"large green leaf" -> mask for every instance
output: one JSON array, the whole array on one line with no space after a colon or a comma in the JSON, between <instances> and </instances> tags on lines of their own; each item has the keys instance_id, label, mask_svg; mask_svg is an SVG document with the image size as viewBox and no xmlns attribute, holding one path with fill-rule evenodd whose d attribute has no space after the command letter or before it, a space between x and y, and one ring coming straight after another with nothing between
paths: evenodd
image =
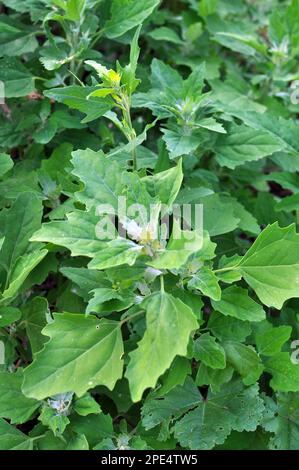
<instances>
[{"instance_id":1,"label":"large green leaf","mask_svg":"<svg viewBox=\"0 0 299 470\"><path fill-rule=\"evenodd\" d=\"M212 300L212 304L214 309L222 313L222 314L234 317L244 321L261 321L265 319L265 313L261 305L260 305L251 298L249 296L247 290L237 286L233 285L223 290L221 296L221 300L218 301Z\"/></svg>"},{"instance_id":2,"label":"large green leaf","mask_svg":"<svg viewBox=\"0 0 299 470\"><path fill-rule=\"evenodd\" d=\"M86 0L69 0L66 5L66 11L68 18L69 18L74 21L79 21L82 15L83 15L84 9L86 5Z\"/></svg>"},{"instance_id":3,"label":"large green leaf","mask_svg":"<svg viewBox=\"0 0 299 470\"><path fill-rule=\"evenodd\" d=\"M258 384L245 389L241 382L235 380L223 386L222 391L216 394L210 393L206 400L202 400L198 407L186 414L174 427L175 435L183 447L187 446L193 449L206 450L211 449L214 445L223 443L232 430L243 431L254 431L261 420L264 407L263 401L258 395Z\"/></svg>"},{"instance_id":4,"label":"large green leaf","mask_svg":"<svg viewBox=\"0 0 299 470\"><path fill-rule=\"evenodd\" d=\"M210 236L214 236L230 232L236 229L238 226L240 219L235 216L235 209L233 203L222 198L217 194L212 194L205 197L200 198L199 202L203 205L204 223L204 229L208 231Z\"/></svg>"},{"instance_id":5,"label":"large green leaf","mask_svg":"<svg viewBox=\"0 0 299 470\"><path fill-rule=\"evenodd\" d=\"M13 270L9 274L9 282L7 288L3 291L2 296L3 299L8 299L12 298L17 294L19 289L22 285L29 275L40 262L44 259L48 252L47 250L37 250L28 253L18 258L15 265Z\"/></svg>"},{"instance_id":6,"label":"large green leaf","mask_svg":"<svg viewBox=\"0 0 299 470\"><path fill-rule=\"evenodd\" d=\"M271 327L256 333L255 337L256 339L256 343L259 353L265 356L272 356L280 352L282 347L286 341L290 338L292 331L292 327L288 325L281 325L283 326L278 326L274 328Z\"/></svg>"},{"instance_id":7,"label":"large green leaf","mask_svg":"<svg viewBox=\"0 0 299 470\"><path fill-rule=\"evenodd\" d=\"M97 254L95 256L88 266L91 269L105 269L122 265L124 264L133 265L140 254L142 250L142 246L140 246L130 240L127 240L122 238L118 238L111 241L106 245L105 249L103 249Z\"/></svg>"},{"instance_id":8,"label":"large green leaf","mask_svg":"<svg viewBox=\"0 0 299 470\"><path fill-rule=\"evenodd\" d=\"M168 206L172 205L176 198L180 189L183 180L182 161L181 159L178 164L174 167L164 171L157 173L152 176L147 176L142 179L146 184L148 191L153 197L157 197L159 201Z\"/></svg>"},{"instance_id":9,"label":"large green leaf","mask_svg":"<svg viewBox=\"0 0 299 470\"><path fill-rule=\"evenodd\" d=\"M38 43L31 27L29 27L20 22L16 18L12 19L9 15L0 15L0 55L13 57L14 56L19 56L33 52L38 47Z\"/></svg>"},{"instance_id":10,"label":"large green leaf","mask_svg":"<svg viewBox=\"0 0 299 470\"><path fill-rule=\"evenodd\" d=\"M299 397L298 393L290 393L286 394L282 393L277 393L277 404L268 398L266 402L267 407L266 410L265 417L262 424L265 429L273 434L272 435L270 443L270 448L276 450L298 450L299 434Z\"/></svg>"},{"instance_id":11,"label":"large green leaf","mask_svg":"<svg viewBox=\"0 0 299 470\"><path fill-rule=\"evenodd\" d=\"M259 298L265 305L274 307L280 309L285 301L290 298L299 296L299 236L295 230L295 225L291 225L287 227L280 228L276 222L263 230L254 243L241 260L233 266L223 270L235 270L241 273L246 281L255 291Z\"/></svg>"},{"instance_id":12,"label":"large green leaf","mask_svg":"<svg viewBox=\"0 0 299 470\"><path fill-rule=\"evenodd\" d=\"M163 135L163 139L165 142L170 155L170 159L175 159L183 155L188 155L196 150L202 140L200 135L192 132L192 128L185 127L185 128L174 127L173 129L162 129Z\"/></svg>"},{"instance_id":13,"label":"large green leaf","mask_svg":"<svg viewBox=\"0 0 299 470\"><path fill-rule=\"evenodd\" d=\"M168 422L170 418L178 418L183 415L182 419L178 419L173 429L176 437L182 446L192 449L205 450L211 449L217 444L223 443L232 430L243 431L254 431L262 419L264 408L263 400L259 396L259 391L257 383L246 389L240 380L233 380L229 383L224 385L221 391L216 393L209 392L207 397L203 398L189 377L183 386L178 386L167 395L162 398L158 396L149 396L142 410L143 422L146 428L150 428L160 423ZM192 409L187 414L188 409Z\"/></svg>"},{"instance_id":14,"label":"large green leaf","mask_svg":"<svg viewBox=\"0 0 299 470\"><path fill-rule=\"evenodd\" d=\"M194 343L194 355L195 359L201 361L208 366L214 369L224 369L226 365L225 351L224 350L209 333L203 333Z\"/></svg>"},{"instance_id":15,"label":"large green leaf","mask_svg":"<svg viewBox=\"0 0 299 470\"><path fill-rule=\"evenodd\" d=\"M198 369L195 381L198 386L208 385L211 389L211 391L216 392L220 391L224 383L230 382L233 376L234 372L233 367L228 363L224 369L216 369L208 366L202 362L201 362Z\"/></svg>"},{"instance_id":16,"label":"large green leaf","mask_svg":"<svg viewBox=\"0 0 299 470\"><path fill-rule=\"evenodd\" d=\"M13 426L8 423L4 420L0 418L0 450L33 450L33 440Z\"/></svg>"},{"instance_id":17,"label":"large green leaf","mask_svg":"<svg viewBox=\"0 0 299 470\"><path fill-rule=\"evenodd\" d=\"M22 315L21 311L18 309L14 307L7 307L4 306L0 307L0 327L6 327L20 319Z\"/></svg>"},{"instance_id":18,"label":"large green leaf","mask_svg":"<svg viewBox=\"0 0 299 470\"><path fill-rule=\"evenodd\" d=\"M0 79L4 85L4 92L6 98L11 98L22 97L28 95L35 90L35 78L26 67L22 62L15 58L5 58L0 59Z\"/></svg>"},{"instance_id":19,"label":"large green leaf","mask_svg":"<svg viewBox=\"0 0 299 470\"><path fill-rule=\"evenodd\" d=\"M113 101L109 98L111 97L101 98L91 96L88 100L87 97L96 89L93 87L85 87L74 85L65 87L55 88L45 91L44 94L49 98L62 103L87 115L81 122L86 123L92 121L103 115L113 107Z\"/></svg>"},{"instance_id":20,"label":"large green leaf","mask_svg":"<svg viewBox=\"0 0 299 470\"><path fill-rule=\"evenodd\" d=\"M232 169L249 161L256 161L275 152L282 150L283 146L281 143L276 137L265 131L263 132L242 125L240 126L232 126L228 135L220 136L217 140L215 149L217 161L221 166L225 166Z\"/></svg>"},{"instance_id":21,"label":"large green leaf","mask_svg":"<svg viewBox=\"0 0 299 470\"><path fill-rule=\"evenodd\" d=\"M104 273L96 270L92 270L82 267L64 267L60 270L63 275L72 281L75 285L79 292L82 292L82 296L89 299L89 293L100 286L105 287L109 287L110 283L105 279Z\"/></svg>"},{"instance_id":22,"label":"large green leaf","mask_svg":"<svg viewBox=\"0 0 299 470\"><path fill-rule=\"evenodd\" d=\"M143 405L141 413L142 415L142 423L147 430L152 428L165 421L168 421L171 416L179 415L191 408L199 404L201 400L201 395L199 391L191 377L187 377L183 384L176 387L162 397L160 396L159 391L149 394Z\"/></svg>"},{"instance_id":23,"label":"large green leaf","mask_svg":"<svg viewBox=\"0 0 299 470\"><path fill-rule=\"evenodd\" d=\"M270 383L271 387L276 391L289 392L299 392L299 364L293 362L288 352L280 352L270 357L265 361L265 365L266 369L272 376Z\"/></svg>"},{"instance_id":24,"label":"large green leaf","mask_svg":"<svg viewBox=\"0 0 299 470\"><path fill-rule=\"evenodd\" d=\"M99 221L99 217L95 215L95 211L86 212L78 210L67 214L67 220L55 221L43 224L42 228L35 233L31 238L32 241L41 241L55 244L69 249L73 256L81 256L92 257L101 250L103 249L103 242L96 238L96 225Z\"/></svg>"},{"instance_id":25,"label":"large green leaf","mask_svg":"<svg viewBox=\"0 0 299 470\"><path fill-rule=\"evenodd\" d=\"M255 112L252 110L244 111L244 109L236 103L228 103L225 107L228 113L242 120L247 125L262 132L267 131L278 140L283 146L283 148L294 156L298 155L299 149L298 139L296 139L296 124L293 120L275 116L269 113L263 113Z\"/></svg>"},{"instance_id":26,"label":"large green leaf","mask_svg":"<svg viewBox=\"0 0 299 470\"><path fill-rule=\"evenodd\" d=\"M42 204L35 194L29 192L25 192L20 194L10 209L5 213L4 226L4 240L0 252L0 283L3 282L3 289L7 298L14 296L20 286L24 281L30 272L46 254L46 250L29 252L32 248L30 245L29 240L33 233L40 227L42 211Z\"/></svg>"},{"instance_id":27,"label":"large green leaf","mask_svg":"<svg viewBox=\"0 0 299 470\"><path fill-rule=\"evenodd\" d=\"M0 178L2 178L13 166L13 161L9 155L7 154L1 153L0 156Z\"/></svg>"},{"instance_id":28,"label":"large green leaf","mask_svg":"<svg viewBox=\"0 0 299 470\"><path fill-rule=\"evenodd\" d=\"M258 40L258 36L255 33L251 23L232 21L225 21L215 15L210 15L207 19L207 26L210 33L213 34L213 40L226 47L234 51L239 52L245 55L251 56L258 52L262 54L266 54L266 48L264 44Z\"/></svg>"},{"instance_id":29,"label":"large green leaf","mask_svg":"<svg viewBox=\"0 0 299 470\"><path fill-rule=\"evenodd\" d=\"M19 197L7 213L5 220L4 232L5 238L0 254L1 265L6 269L7 273L10 273L14 267L18 258L23 255L28 247L31 235L39 228L42 211L42 205L40 200L32 193L25 193L19 196ZM16 224L16 220L18 220L19 224Z\"/></svg>"},{"instance_id":30,"label":"large green leaf","mask_svg":"<svg viewBox=\"0 0 299 470\"><path fill-rule=\"evenodd\" d=\"M34 354L41 350L43 346L47 339L42 333L43 328L47 325L47 315L49 315L49 309L47 299L40 297L35 297L29 302L27 302L23 310L24 314L24 320L26 327L26 331L29 339L32 352Z\"/></svg>"},{"instance_id":31,"label":"large green leaf","mask_svg":"<svg viewBox=\"0 0 299 470\"><path fill-rule=\"evenodd\" d=\"M152 294L144 303L143 306L146 310L146 322L147 326L144 336L138 344L138 348L130 353L130 361L125 375L129 382L132 397L133 401L139 401L145 389L149 387L154 387L158 379L170 366L176 355L186 356L187 351L187 347L191 332L197 328L197 323L196 318L191 309L180 300L165 292Z\"/></svg>"},{"instance_id":32,"label":"large green leaf","mask_svg":"<svg viewBox=\"0 0 299 470\"><path fill-rule=\"evenodd\" d=\"M88 389L93 388L97 385L104 385L112 389L122 373L122 363L123 347L119 323L106 319L99 320L93 317L88 317L78 314L56 314L54 322L47 325L42 332L51 339L46 343L43 350L37 353L33 362L24 372L25 377L23 391L26 396L38 399L43 399L50 396L71 391L75 392L78 396L82 396Z\"/></svg>"},{"instance_id":33,"label":"large green leaf","mask_svg":"<svg viewBox=\"0 0 299 470\"><path fill-rule=\"evenodd\" d=\"M19 369L16 373L0 372L0 391L1 395L0 408L0 416L10 420L12 424L18 424L26 422L40 405L40 403L34 399L25 397L21 390L23 379L23 372Z\"/></svg>"},{"instance_id":34,"label":"large green leaf","mask_svg":"<svg viewBox=\"0 0 299 470\"><path fill-rule=\"evenodd\" d=\"M216 337L221 340L227 340L244 341L251 334L251 329L250 322L242 321L234 317L229 316L225 316L217 311L214 311L209 319L208 324L209 328Z\"/></svg>"},{"instance_id":35,"label":"large green leaf","mask_svg":"<svg viewBox=\"0 0 299 470\"><path fill-rule=\"evenodd\" d=\"M141 23L151 14L154 9L160 2L160 0L144 0L142 3L138 0L113 0L112 2L111 15L111 19L105 23L105 33L108 38L117 38Z\"/></svg>"},{"instance_id":36,"label":"large green leaf","mask_svg":"<svg viewBox=\"0 0 299 470\"><path fill-rule=\"evenodd\" d=\"M155 393L155 395L163 396L166 394L178 385L182 385L185 381L187 376L191 373L191 365L189 359L181 356L177 356L174 360L171 366L161 379L162 385Z\"/></svg>"},{"instance_id":37,"label":"large green leaf","mask_svg":"<svg viewBox=\"0 0 299 470\"><path fill-rule=\"evenodd\" d=\"M219 285L219 281L215 274L214 274L212 270L207 267L203 266L196 274L192 276L192 279L188 283L188 287L199 290L205 295L209 297L214 300L219 301L221 297L221 289Z\"/></svg>"},{"instance_id":38,"label":"large green leaf","mask_svg":"<svg viewBox=\"0 0 299 470\"><path fill-rule=\"evenodd\" d=\"M258 354L253 347L245 345L236 341L229 340L223 343L223 347L225 351L227 360L238 372L243 378L244 383L247 385L253 384L258 380L264 369Z\"/></svg>"},{"instance_id":39,"label":"large green leaf","mask_svg":"<svg viewBox=\"0 0 299 470\"><path fill-rule=\"evenodd\" d=\"M118 206L118 196L121 195L123 187L121 180L121 170L117 163L109 161L102 152L95 152L89 149L83 151L79 150L72 153L72 163L74 167L73 174L77 176L84 184L84 190L76 193L77 198L86 205L88 209L97 204L110 204L115 210Z\"/></svg>"},{"instance_id":40,"label":"large green leaf","mask_svg":"<svg viewBox=\"0 0 299 470\"><path fill-rule=\"evenodd\" d=\"M178 269L185 264L191 255L201 250L203 246L203 238L201 232L186 230L181 230L177 223L175 222L173 227L177 227L177 230L173 230L173 232L165 250L162 249L157 252L157 256L152 260L148 262L149 265L157 269Z\"/></svg>"},{"instance_id":41,"label":"large green leaf","mask_svg":"<svg viewBox=\"0 0 299 470\"><path fill-rule=\"evenodd\" d=\"M150 37L157 41L167 41L176 44L182 44L183 42L175 31L167 27L163 27L156 28L149 33L148 34Z\"/></svg>"}]
</instances>

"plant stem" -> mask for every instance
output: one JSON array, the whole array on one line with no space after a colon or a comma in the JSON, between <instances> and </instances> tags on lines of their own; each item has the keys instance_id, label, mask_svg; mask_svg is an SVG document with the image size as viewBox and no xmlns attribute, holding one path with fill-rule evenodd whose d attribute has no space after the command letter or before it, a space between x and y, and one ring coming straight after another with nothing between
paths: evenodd
<instances>
[{"instance_id":1,"label":"plant stem","mask_svg":"<svg viewBox=\"0 0 299 470\"><path fill-rule=\"evenodd\" d=\"M30 33L31 36L38 35L43 35L45 36L46 34L44 30L35 30L37 31L32 31L34 32Z\"/></svg>"},{"instance_id":2,"label":"plant stem","mask_svg":"<svg viewBox=\"0 0 299 470\"><path fill-rule=\"evenodd\" d=\"M124 324L126 323L135 317L139 316L142 313L144 313L144 310L141 310L137 312L136 313L131 315L131 316L124 318L126 319L121 320L120 325L120 327Z\"/></svg>"},{"instance_id":3,"label":"plant stem","mask_svg":"<svg viewBox=\"0 0 299 470\"><path fill-rule=\"evenodd\" d=\"M233 267L218 268L220 269L213 270L213 273L223 272L232 270L236 269L237 266L231 266Z\"/></svg>"},{"instance_id":4,"label":"plant stem","mask_svg":"<svg viewBox=\"0 0 299 470\"><path fill-rule=\"evenodd\" d=\"M131 145L131 151L133 166L133 171L137 171L138 167L137 162L137 157L135 140L136 138L136 133L133 127L132 122L130 108L130 97L125 94L121 94L122 100L122 104L123 114L124 120L127 126L129 131L127 137L128 141Z\"/></svg>"},{"instance_id":5,"label":"plant stem","mask_svg":"<svg viewBox=\"0 0 299 470\"><path fill-rule=\"evenodd\" d=\"M71 70L69 70L74 79L77 80L82 87L85 87L84 83L80 80L74 72L70 69Z\"/></svg>"},{"instance_id":6,"label":"plant stem","mask_svg":"<svg viewBox=\"0 0 299 470\"><path fill-rule=\"evenodd\" d=\"M94 37L93 41L91 43L90 48L93 48L104 33L105 29L104 28L100 30L99 30Z\"/></svg>"},{"instance_id":7,"label":"plant stem","mask_svg":"<svg viewBox=\"0 0 299 470\"><path fill-rule=\"evenodd\" d=\"M75 61L73 58L70 63L70 69L69 71L72 77L71 80L71 84L74 85L77 77L75 75Z\"/></svg>"},{"instance_id":8,"label":"plant stem","mask_svg":"<svg viewBox=\"0 0 299 470\"><path fill-rule=\"evenodd\" d=\"M137 158L136 147L133 143L132 153L133 169L133 171L137 171L138 168L137 163Z\"/></svg>"},{"instance_id":9,"label":"plant stem","mask_svg":"<svg viewBox=\"0 0 299 470\"><path fill-rule=\"evenodd\" d=\"M161 288L161 292L163 293L165 292L164 287L164 277L162 274L160 278Z\"/></svg>"}]
</instances>

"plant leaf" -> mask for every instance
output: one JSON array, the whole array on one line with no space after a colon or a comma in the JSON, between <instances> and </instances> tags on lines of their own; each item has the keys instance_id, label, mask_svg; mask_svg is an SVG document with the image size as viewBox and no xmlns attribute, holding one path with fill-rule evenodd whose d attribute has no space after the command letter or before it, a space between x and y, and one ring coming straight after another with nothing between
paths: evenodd
<instances>
[{"instance_id":1,"label":"plant leaf","mask_svg":"<svg viewBox=\"0 0 299 470\"><path fill-rule=\"evenodd\" d=\"M165 292L160 293L155 293L146 300L143 305L147 312L146 320L147 326L145 333L142 339L138 344L138 348L130 353L130 361L125 375L129 382L132 399L135 402L140 400L143 393L146 388L155 386L158 379L170 366L176 355L186 356L188 343L191 332L197 328L197 323L196 318L191 309L180 300Z\"/></svg>"},{"instance_id":2,"label":"plant leaf","mask_svg":"<svg viewBox=\"0 0 299 470\"><path fill-rule=\"evenodd\" d=\"M43 329L43 333L51 338L45 345L43 350L36 354L35 359L31 365L25 369L24 374L25 378L23 386L23 391L26 396L41 400L47 397L72 391L80 397L89 389L101 384L112 389L122 373L122 363L123 347L119 323L104 319L100 320L78 314L55 314L54 321Z\"/></svg>"},{"instance_id":3,"label":"plant leaf","mask_svg":"<svg viewBox=\"0 0 299 470\"><path fill-rule=\"evenodd\" d=\"M109 38L117 38L141 23L151 14L156 6L160 3L159 0L145 0L142 4L137 0L113 0L111 11L111 19L107 21L104 28L106 36Z\"/></svg>"}]
</instances>

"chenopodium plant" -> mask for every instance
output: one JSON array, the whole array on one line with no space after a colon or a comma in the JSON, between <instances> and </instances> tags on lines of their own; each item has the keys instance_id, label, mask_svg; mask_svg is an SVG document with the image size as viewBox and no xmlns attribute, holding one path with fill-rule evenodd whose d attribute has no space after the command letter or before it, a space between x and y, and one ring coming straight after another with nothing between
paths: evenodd
<instances>
[{"instance_id":1,"label":"chenopodium plant","mask_svg":"<svg viewBox=\"0 0 299 470\"><path fill-rule=\"evenodd\" d=\"M131 95L138 83L135 77L138 52L137 41L138 30L132 44L130 65L122 69L119 65L117 71L109 70L93 62L89 62L96 70L103 82L90 96L111 96L116 106L121 109L122 120L118 121L132 148L133 171L124 170L113 158L90 150L72 152L73 173L83 184L83 188L74 194L74 204L82 206L67 215L67 221L54 221L44 225L41 230L35 233L31 240L55 243L69 248L74 256L86 256L92 259L84 268L63 268L64 275L75 281L78 274L92 281L84 295L88 297L87 314L96 313L104 318L99 319L93 315L57 314L54 321L44 330L52 339L38 357L38 361L27 368L24 385L25 395L42 399L50 395L72 391L80 396L95 385L106 385L111 390L122 376L124 348L121 327L129 322L134 329L134 321L146 312L146 329L136 351L131 351L129 355L130 360L125 374L129 382L133 401L139 401L146 388L155 386L158 379L170 366L175 357L187 355L188 345L191 333L197 329L200 319L200 300L195 298L196 306L195 313L187 302L172 294L178 280L170 283L169 290L164 288L164 278L169 270L177 275L193 253L197 253L203 245L203 239L197 232L179 227L179 220L174 216L174 230L167 244L167 223L159 225L159 218L169 216L172 210L172 204L178 194L183 177L181 160L175 167L152 176L139 176L136 171L137 165L136 153L134 148L136 135L131 123L130 110ZM65 349L65 339L69 332L77 345L83 340L82 347L72 349L69 359L64 353L66 364L61 364L61 352L58 344ZM211 242L206 234L205 248L200 256L194 258L197 263L211 256ZM49 356L49 346L54 367L51 374L45 365ZM102 220L97 221L103 210L109 214ZM110 214L118 215L118 231L114 220ZM75 363L80 375L80 380L73 372ZM128 206L125 213L120 206L123 202ZM137 219L132 216L137 209L140 213ZM161 278L161 284L158 289L156 279ZM121 236L124 230L128 237ZM121 269L125 264L130 268ZM115 314L124 310L124 314Z\"/></svg>"},{"instance_id":2,"label":"chenopodium plant","mask_svg":"<svg viewBox=\"0 0 299 470\"><path fill-rule=\"evenodd\" d=\"M230 76L222 80L211 76L197 56L191 74L183 79L176 69L156 59L152 60L150 84L139 92L136 68L139 55L138 29L133 37L129 64L112 69L99 64L100 58L89 50L71 51L75 42L73 24L78 38L84 30L85 1L55 2L60 12L49 12L47 1L35 2L28 0L27 5L38 5L50 15L45 25L53 21L64 24L65 39L49 37L42 53L44 66L58 71L45 96L86 114L81 126L103 117L113 123L127 141L106 152L87 149L72 151L68 143L58 146L37 172L43 184L43 194L36 182L8 179L11 189L6 190L1 214L0 251L0 327L7 365L0 371L0 448L76 449L177 448L205 449L218 448L263 448L298 449L298 413L299 367L292 349L298 330L295 300L285 305L286 300L298 297L299 238L294 225L270 223L261 231L261 215L254 218L240 189L237 199L222 191L217 173L231 190L230 181L250 183L252 173L258 188L262 184L249 166L231 173L238 166L254 163L278 151L294 159L299 155L295 123L286 119L279 120L248 96L245 82L228 62L225 67ZM213 38L213 42L244 55L262 54L261 69L266 61L263 45L226 20L232 13L227 2L221 2L224 21L216 15L216 2L201 1L199 10L193 1L191 18ZM151 127L158 134L157 120L139 129L132 113L136 108L138 112L149 109L162 124L158 161L145 162L143 144ZM126 17L120 18L119 2L115 0L111 18L104 26L106 37L116 38L130 30ZM49 186L47 174L61 185L66 201L60 204L58 197L46 198L49 221L41 226L42 201ZM34 286L41 285L49 273L58 271L64 282L47 298L34 295ZM138 26L158 2L134 2L132 28ZM1 154L0 178L5 180L14 162L7 154ZM270 177L299 189L287 170ZM51 63L51 45L65 53L64 63ZM38 422L28 434L21 432L22 424L38 415ZM228 240L234 244L231 257L223 247ZM91 73L83 84L82 62ZM246 241L235 236L236 232L246 232ZM208 157L212 161L207 171L203 162ZM219 237L229 233L231 237L222 241ZM18 6L13 0L5 0L6 4ZM274 17L271 21L273 33L276 22ZM175 63L185 63L181 56Z\"/></svg>"},{"instance_id":3,"label":"chenopodium plant","mask_svg":"<svg viewBox=\"0 0 299 470\"><path fill-rule=\"evenodd\" d=\"M96 72L101 81L86 96L87 103L93 97L108 99L119 114L109 110L104 116L113 121L126 137L129 143L106 155L101 151L79 150L72 153L72 174L77 186L72 198L71 210L64 218L56 217L29 236L31 244L47 242L46 248L65 247L78 262L63 265L60 272L73 283L76 294L86 302L86 313L54 313L43 329L39 328L39 339L32 364L25 368L22 389L27 416L45 399L39 420L60 434L71 428L68 412L72 398L76 410L85 399L89 407L97 407L88 393L101 385L112 391L127 381L132 402L139 402L150 388L142 407L142 420L135 432L145 440L152 430L158 430L155 441L166 441L173 435L183 448L208 449L224 443L229 435L232 442L236 433L256 431L259 439L265 439L266 432L275 433L272 446L281 447L286 438L282 420L292 401L292 393L299 390L299 367L290 360L290 349L286 346L293 329L288 325L273 326L266 316L267 307L281 308L286 300L298 296L299 237L293 225L282 228L276 223L266 227L243 256L222 257L215 262L215 245L207 231L193 221L188 224L178 211L183 177L182 161L177 152L175 164L168 169L148 174L139 169L136 148L143 140L138 140L131 120L131 98L139 82L135 75L138 56L138 29L133 40L129 65L111 70L93 61L87 62ZM179 106L165 105L167 98L163 90L153 92L150 107L176 119L175 128L184 120L184 126L207 127L213 132L224 130L214 117L194 117L206 97L200 94L203 84L203 65L184 82L177 82ZM276 401L259 393L259 383L269 373L271 377L270 387L278 393ZM95 448L116 448L123 439L120 434L117 441L103 439ZM117 161L123 157L131 161L127 168ZM295 432L296 424L289 423L291 434ZM201 207L191 204L191 210L198 211ZM207 395L202 392L204 385L209 387ZM195 87L195 99L190 98Z\"/></svg>"}]
</instances>

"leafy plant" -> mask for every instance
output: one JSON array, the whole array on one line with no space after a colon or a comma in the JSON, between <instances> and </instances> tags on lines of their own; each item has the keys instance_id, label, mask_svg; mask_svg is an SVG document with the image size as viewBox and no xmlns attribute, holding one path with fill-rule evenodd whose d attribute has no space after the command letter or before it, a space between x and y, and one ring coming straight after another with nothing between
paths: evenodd
<instances>
[{"instance_id":1,"label":"leafy plant","mask_svg":"<svg viewBox=\"0 0 299 470\"><path fill-rule=\"evenodd\" d=\"M298 361L299 235L297 231L297 212L299 208L298 75L299 35L299 0L283 1L164 0L2 0L0 12L0 128L0 449L68 450L167 449L299 449L299 366Z\"/></svg>"}]
</instances>

